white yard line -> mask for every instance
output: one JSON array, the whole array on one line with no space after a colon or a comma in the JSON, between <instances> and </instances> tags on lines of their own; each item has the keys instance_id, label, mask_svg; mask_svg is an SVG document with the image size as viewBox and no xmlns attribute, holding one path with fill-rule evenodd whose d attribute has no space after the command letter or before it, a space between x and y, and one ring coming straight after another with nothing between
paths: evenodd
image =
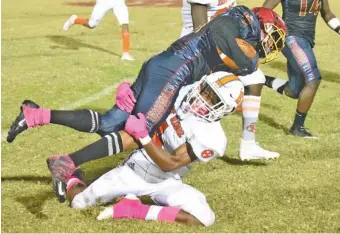
<instances>
[{"instance_id":1,"label":"white yard line","mask_svg":"<svg viewBox=\"0 0 340 234\"><path fill-rule=\"evenodd\" d=\"M112 85L101 90L101 91L94 94L90 96L86 97L74 102L74 103L58 108L60 110L71 110L82 106L95 100L97 100L103 97L104 96L111 94L115 91L119 84L119 83ZM6 139L8 130L1 132L1 141L3 141ZM133 80L132 76L127 78L123 80L126 81L132 82Z\"/></svg>"}]
</instances>

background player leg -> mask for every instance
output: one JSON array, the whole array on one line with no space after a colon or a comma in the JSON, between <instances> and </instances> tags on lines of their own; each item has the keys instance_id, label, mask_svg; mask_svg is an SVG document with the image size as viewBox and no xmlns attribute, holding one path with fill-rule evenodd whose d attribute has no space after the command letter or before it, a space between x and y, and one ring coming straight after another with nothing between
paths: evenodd
<instances>
[{"instance_id":1,"label":"background player leg","mask_svg":"<svg viewBox=\"0 0 340 234\"><path fill-rule=\"evenodd\" d=\"M129 21L129 14L128 9L125 3L125 0L116 0L114 5L113 8L113 12L115 15L121 28L122 36L122 46L123 52L121 58L123 60L133 61L134 59L130 54L130 42Z\"/></svg>"},{"instance_id":2,"label":"background player leg","mask_svg":"<svg viewBox=\"0 0 340 234\"><path fill-rule=\"evenodd\" d=\"M286 41L287 45L284 49L283 52L287 60L287 71L289 78L289 83L283 83L283 81L279 79L274 79L267 77L267 82L268 86L279 91L283 90L286 95L293 98L298 98L297 107L293 125L290 130L290 134L307 138L315 138L313 135L305 130L304 125L307 114L312 104L320 83L321 77L313 50L307 40L299 37L289 36Z\"/></svg>"},{"instance_id":3,"label":"background player leg","mask_svg":"<svg viewBox=\"0 0 340 234\"><path fill-rule=\"evenodd\" d=\"M303 38L292 36L288 36L286 43L287 45L284 53L292 67L295 68L295 71L300 73L300 77L304 80L304 86L299 94L299 96L294 122L289 132L293 135L308 138L316 138L310 133L305 130L304 125L305 120L308 112L312 104L320 83L321 77L313 50L311 46L307 40Z\"/></svg>"},{"instance_id":4,"label":"background player leg","mask_svg":"<svg viewBox=\"0 0 340 234\"><path fill-rule=\"evenodd\" d=\"M73 15L65 22L63 26L63 30L67 31L72 25L77 24L92 29L96 27L109 9L113 8L110 4L110 1L102 0L97 0L95 5L92 11L90 19L82 17L78 17L77 15Z\"/></svg>"}]
</instances>

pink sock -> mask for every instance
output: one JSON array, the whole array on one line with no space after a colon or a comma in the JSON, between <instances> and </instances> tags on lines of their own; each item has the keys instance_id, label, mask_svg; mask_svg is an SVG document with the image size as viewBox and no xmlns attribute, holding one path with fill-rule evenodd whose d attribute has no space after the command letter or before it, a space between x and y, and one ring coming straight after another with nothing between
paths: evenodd
<instances>
[{"instance_id":1,"label":"pink sock","mask_svg":"<svg viewBox=\"0 0 340 234\"><path fill-rule=\"evenodd\" d=\"M170 222L174 222L176 218L177 214L181 209L178 207L167 207L152 205L151 206L142 204L142 202L137 198L132 199L130 198L124 198L113 206L113 210L114 208L113 217L114 219L129 218L139 219L146 220L156 220Z\"/></svg>"},{"instance_id":2,"label":"pink sock","mask_svg":"<svg viewBox=\"0 0 340 234\"><path fill-rule=\"evenodd\" d=\"M178 207L162 207L158 215L158 220L161 221L174 222L176 222L175 221L177 214L180 210L180 208Z\"/></svg>"},{"instance_id":3,"label":"pink sock","mask_svg":"<svg viewBox=\"0 0 340 234\"><path fill-rule=\"evenodd\" d=\"M114 205L114 213L113 217L114 219L125 218L129 218L142 219L144 220L150 208L150 206L142 204L140 200L130 199L123 198L120 202Z\"/></svg>"},{"instance_id":4,"label":"pink sock","mask_svg":"<svg viewBox=\"0 0 340 234\"><path fill-rule=\"evenodd\" d=\"M42 126L50 123L51 115L51 111L50 109L42 108L32 108L28 106L24 105L22 105L23 110L27 126L30 127L34 127L38 125Z\"/></svg>"},{"instance_id":5,"label":"pink sock","mask_svg":"<svg viewBox=\"0 0 340 234\"><path fill-rule=\"evenodd\" d=\"M68 181L66 187L66 193L68 193L71 188L75 185L77 184L81 184L86 186L85 183L78 178L77 177L71 176Z\"/></svg>"}]
</instances>

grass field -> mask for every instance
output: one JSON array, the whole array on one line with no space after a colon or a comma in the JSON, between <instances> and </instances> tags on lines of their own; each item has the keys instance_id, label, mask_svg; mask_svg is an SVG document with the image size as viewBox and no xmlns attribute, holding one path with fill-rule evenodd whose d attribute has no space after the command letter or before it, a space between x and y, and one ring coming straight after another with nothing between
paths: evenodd
<instances>
[{"instance_id":1,"label":"grass field","mask_svg":"<svg viewBox=\"0 0 340 234\"><path fill-rule=\"evenodd\" d=\"M89 108L102 112L111 107L114 99L114 93L101 91L108 87L113 90L115 84L136 76L144 60L164 49L179 36L181 25L180 8L158 8L130 7L132 53L137 59L133 62L121 62L120 57L121 49L120 30L113 15L107 14L98 28L91 31L85 28L75 26L67 32L62 31L62 24L73 12L87 17L93 8L66 5L64 0L44 1L3 0L2 5L2 126L2 177L1 232L8 232L340 232L340 103L340 74L339 70L340 58L339 36L332 32L320 18L317 27L317 44L315 51L323 77L323 81L307 120L306 125L321 138L317 140L298 139L286 134L294 116L296 101L278 95L268 89L264 89L263 100L257 134L257 139L265 148L282 153L278 161L241 163L238 158L239 139L241 132L241 117L236 115L224 119L223 124L228 137L228 149L224 158L205 164L197 164L184 181L203 192L216 215L216 223L209 228L152 222L125 220L97 222L95 217L103 207L78 211L70 209L67 204L59 204L54 196L45 160L49 155L72 152L99 138L95 135L81 133L58 126L50 126L31 129L20 136L11 145L3 140L7 131L18 112L20 104L27 97L47 108ZM83 165L89 183L119 163L127 153ZM277 60L261 68L269 74L285 77L285 61L282 56ZM340 1L330 0L334 13L340 16ZM250 6L263 1L245 0L239 2Z\"/></svg>"}]
</instances>

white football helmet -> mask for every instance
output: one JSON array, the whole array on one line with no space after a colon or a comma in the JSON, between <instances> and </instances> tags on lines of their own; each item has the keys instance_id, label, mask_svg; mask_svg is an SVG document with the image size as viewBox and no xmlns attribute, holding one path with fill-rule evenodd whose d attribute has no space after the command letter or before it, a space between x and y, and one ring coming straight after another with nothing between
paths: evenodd
<instances>
[{"instance_id":1,"label":"white football helmet","mask_svg":"<svg viewBox=\"0 0 340 234\"><path fill-rule=\"evenodd\" d=\"M220 71L204 76L200 81L196 82L193 88L188 92L187 97L187 102L190 103L188 112L189 111L193 113L203 119L209 122L217 121L226 115L233 113L240 104L242 103L244 94L244 87L242 83L239 78L235 75L231 73L225 72ZM212 91L216 94L209 103L205 99L202 95L203 92L207 92L205 94Z\"/></svg>"}]
</instances>

